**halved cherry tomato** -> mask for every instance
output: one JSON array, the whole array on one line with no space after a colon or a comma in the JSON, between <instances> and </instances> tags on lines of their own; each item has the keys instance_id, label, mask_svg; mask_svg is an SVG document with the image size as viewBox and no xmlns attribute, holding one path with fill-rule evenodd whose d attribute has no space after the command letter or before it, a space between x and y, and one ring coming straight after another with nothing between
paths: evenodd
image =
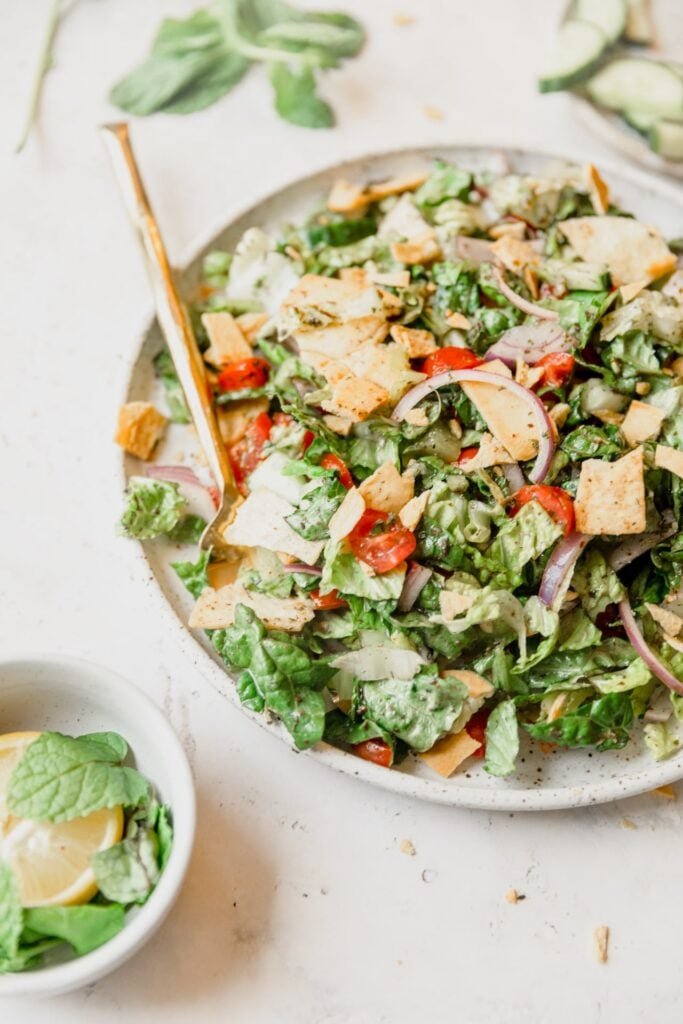
<instances>
[{"instance_id":1,"label":"halved cherry tomato","mask_svg":"<svg viewBox=\"0 0 683 1024\"><path fill-rule=\"evenodd\" d=\"M391 747L382 740L378 738L364 741L358 744L353 745L352 749L355 754L363 759L374 763L384 767L391 767L393 760L393 752Z\"/></svg>"},{"instance_id":2,"label":"halved cherry tomato","mask_svg":"<svg viewBox=\"0 0 683 1024\"><path fill-rule=\"evenodd\" d=\"M268 414L264 412L258 415L250 425L243 439L229 448L228 452L236 482L241 489L247 476L251 473L260 460L263 447L269 438L272 422Z\"/></svg>"},{"instance_id":3,"label":"halved cherry tomato","mask_svg":"<svg viewBox=\"0 0 683 1024\"><path fill-rule=\"evenodd\" d=\"M332 610L349 606L346 600L339 598L338 594L338 590L334 589L327 594L321 595L320 590L316 589L310 592L309 596L314 607L318 610Z\"/></svg>"},{"instance_id":4,"label":"halved cherry tomato","mask_svg":"<svg viewBox=\"0 0 683 1024\"><path fill-rule=\"evenodd\" d=\"M465 730L471 738L481 743L481 745L471 756L482 759L485 755L485 750L486 746L485 739L486 726L489 715L489 711L481 710L473 715L465 725Z\"/></svg>"},{"instance_id":5,"label":"halved cherry tomato","mask_svg":"<svg viewBox=\"0 0 683 1024\"><path fill-rule=\"evenodd\" d=\"M469 349L449 346L440 349L426 357L422 363L421 370L430 377L451 370L470 369L481 365L484 361Z\"/></svg>"},{"instance_id":6,"label":"halved cherry tomato","mask_svg":"<svg viewBox=\"0 0 683 1024\"><path fill-rule=\"evenodd\" d=\"M218 377L218 388L223 392L261 387L267 382L270 368L266 360L259 357L251 357L244 360L226 365L221 371Z\"/></svg>"},{"instance_id":7,"label":"halved cherry tomato","mask_svg":"<svg viewBox=\"0 0 683 1024\"><path fill-rule=\"evenodd\" d=\"M328 453L322 458L320 465L325 469L338 471L340 483L349 491L354 485L354 481L346 465L340 457L332 453Z\"/></svg>"},{"instance_id":8,"label":"halved cherry tomato","mask_svg":"<svg viewBox=\"0 0 683 1024\"><path fill-rule=\"evenodd\" d=\"M302 453L306 452L315 439L315 435L312 431L306 430L303 435L302 442Z\"/></svg>"},{"instance_id":9,"label":"halved cherry tomato","mask_svg":"<svg viewBox=\"0 0 683 1024\"><path fill-rule=\"evenodd\" d=\"M350 535L357 539L367 537L378 523L388 521L388 514L371 509L366 509Z\"/></svg>"},{"instance_id":10,"label":"halved cherry tomato","mask_svg":"<svg viewBox=\"0 0 683 1024\"><path fill-rule=\"evenodd\" d=\"M478 454L479 449L476 447L469 447L461 450L460 454L457 460L457 466L463 466Z\"/></svg>"},{"instance_id":11,"label":"halved cherry tomato","mask_svg":"<svg viewBox=\"0 0 683 1024\"><path fill-rule=\"evenodd\" d=\"M540 358L535 365L543 368L543 383L553 387L563 386L569 379L574 371L575 363L574 357L568 353L557 352L555 353L550 353Z\"/></svg>"},{"instance_id":12,"label":"halved cherry tomato","mask_svg":"<svg viewBox=\"0 0 683 1024\"><path fill-rule=\"evenodd\" d=\"M349 543L353 552L359 560L363 561L379 574L388 572L395 568L408 558L416 548L416 540L413 533L399 525L394 525L381 534L360 536L354 531L348 537Z\"/></svg>"},{"instance_id":13,"label":"halved cherry tomato","mask_svg":"<svg viewBox=\"0 0 683 1024\"><path fill-rule=\"evenodd\" d=\"M520 507L535 499L563 529L565 537L573 531L575 524L574 502L570 495L562 488L546 485L526 485L515 493L514 497L513 516L522 508Z\"/></svg>"}]
</instances>

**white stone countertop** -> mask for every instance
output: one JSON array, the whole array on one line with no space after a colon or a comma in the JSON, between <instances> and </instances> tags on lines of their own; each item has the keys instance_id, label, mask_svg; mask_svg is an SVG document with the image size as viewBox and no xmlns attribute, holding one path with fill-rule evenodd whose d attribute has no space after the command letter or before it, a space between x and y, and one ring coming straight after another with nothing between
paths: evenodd
<instances>
[{"instance_id":1,"label":"white stone countertop","mask_svg":"<svg viewBox=\"0 0 683 1024\"><path fill-rule=\"evenodd\" d=\"M0 201L1 281L0 459L0 641L3 654L57 650L100 661L137 682L165 709L192 759L199 802L198 842L184 890L166 925L135 959L92 988L47 1002L27 1001L0 1007L3 1022L86 1024L233 1024L518 1024L681 1021L681 804L653 795L571 813L499 815L421 804L363 786L290 751L215 693L181 649L166 620L157 628L148 596L131 579L130 556L113 530L121 502L111 435L127 364L149 305L147 285L95 126L116 114L105 100L109 85L141 58L163 14L189 14L193 0L79 0L62 25L36 132L22 156L12 155L48 6L47 0L5 0L2 19ZM370 32L365 55L328 76L325 88L339 116L338 128L325 132L301 131L276 120L262 72L255 71L218 106L187 118L158 116L134 125L136 147L173 259L180 265L198 239L235 210L306 171L375 149L425 143L508 140L600 159L607 151L572 120L566 96L538 97L533 82L563 4L554 0L340 0L339 6L361 17ZM611 928L610 962L600 965L592 954L592 930L603 923ZM504 900L510 886L527 897L514 906ZM396 13L414 14L415 24L397 27ZM415 857L400 852L403 839L412 840ZM424 107L438 107L444 119L429 119Z\"/></svg>"}]
</instances>

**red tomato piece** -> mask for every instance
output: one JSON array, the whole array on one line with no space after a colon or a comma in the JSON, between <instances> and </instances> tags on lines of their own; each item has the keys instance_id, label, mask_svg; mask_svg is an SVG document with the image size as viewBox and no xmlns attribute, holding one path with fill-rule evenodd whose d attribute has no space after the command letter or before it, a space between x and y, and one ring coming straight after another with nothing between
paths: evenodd
<instances>
[{"instance_id":1,"label":"red tomato piece","mask_svg":"<svg viewBox=\"0 0 683 1024\"><path fill-rule=\"evenodd\" d=\"M514 494L513 516L522 508L520 507L535 499L563 529L565 537L573 531L575 524L574 502L571 496L562 488L548 485L526 485Z\"/></svg>"},{"instance_id":2,"label":"red tomato piece","mask_svg":"<svg viewBox=\"0 0 683 1024\"><path fill-rule=\"evenodd\" d=\"M305 430L302 440L302 453L305 453L311 445L315 439L315 434L309 430Z\"/></svg>"},{"instance_id":3,"label":"red tomato piece","mask_svg":"<svg viewBox=\"0 0 683 1024\"><path fill-rule=\"evenodd\" d=\"M294 422L292 416L279 410L273 417L273 425L281 427L288 427Z\"/></svg>"},{"instance_id":4,"label":"red tomato piece","mask_svg":"<svg viewBox=\"0 0 683 1024\"><path fill-rule=\"evenodd\" d=\"M397 567L413 553L416 547L416 540L414 534L401 526L396 525L381 534L360 536L354 531L348 538L352 550L358 559L363 561L379 574L386 573Z\"/></svg>"},{"instance_id":5,"label":"red tomato piece","mask_svg":"<svg viewBox=\"0 0 683 1024\"><path fill-rule=\"evenodd\" d=\"M228 452L236 483L242 489L245 480L254 469L260 460L263 448L269 437L272 425L272 421L267 413L263 412L258 415L250 425L243 439L229 448Z\"/></svg>"},{"instance_id":6,"label":"red tomato piece","mask_svg":"<svg viewBox=\"0 0 683 1024\"><path fill-rule=\"evenodd\" d=\"M366 509L363 513L360 519L354 528L351 535L358 539L368 536L376 525L381 522L386 522L389 514L371 509Z\"/></svg>"},{"instance_id":7,"label":"red tomato piece","mask_svg":"<svg viewBox=\"0 0 683 1024\"><path fill-rule=\"evenodd\" d=\"M575 359L571 354L567 353L558 352L549 354L540 358L535 365L543 368L543 383L553 388L565 385L572 375L575 367Z\"/></svg>"},{"instance_id":8,"label":"red tomato piece","mask_svg":"<svg viewBox=\"0 0 683 1024\"><path fill-rule=\"evenodd\" d=\"M218 377L218 387L223 392L261 387L267 382L270 368L267 361L259 357L251 357L244 360L228 364L221 371Z\"/></svg>"},{"instance_id":9,"label":"red tomato piece","mask_svg":"<svg viewBox=\"0 0 683 1024\"><path fill-rule=\"evenodd\" d=\"M391 767L393 760L393 752L391 747L381 739L370 739L362 742L353 746L352 749L355 754L363 759L374 763L384 767Z\"/></svg>"},{"instance_id":10,"label":"red tomato piece","mask_svg":"<svg viewBox=\"0 0 683 1024\"><path fill-rule=\"evenodd\" d=\"M430 377L440 373L452 370L471 369L481 365L484 361L468 348L450 347L442 348L426 357L422 363L421 370Z\"/></svg>"},{"instance_id":11,"label":"red tomato piece","mask_svg":"<svg viewBox=\"0 0 683 1024\"><path fill-rule=\"evenodd\" d=\"M334 589L322 596L319 589L315 589L310 592L309 596L314 607L318 610L330 610L348 607L347 601L339 597L338 590Z\"/></svg>"},{"instance_id":12,"label":"red tomato piece","mask_svg":"<svg viewBox=\"0 0 683 1024\"><path fill-rule=\"evenodd\" d=\"M354 487L354 481L346 465L340 457L332 453L328 453L321 460L320 465L324 468L330 470L334 470L338 471L340 483L348 490Z\"/></svg>"},{"instance_id":13,"label":"red tomato piece","mask_svg":"<svg viewBox=\"0 0 683 1024\"><path fill-rule=\"evenodd\" d=\"M485 734L487 721L489 716L489 712L484 710L480 710L473 715L466 724L465 729L469 736L473 739L481 743L481 745L471 756L478 758L484 758L486 746L485 739Z\"/></svg>"},{"instance_id":14,"label":"red tomato piece","mask_svg":"<svg viewBox=\"0 0 683 1024\"><path fill-rule=\"evenodd\" d=\"M463 466L478 454L479 449L476 447L469 447L462 450L457 460L457 466Z\"/></svg>"}]
</instances>

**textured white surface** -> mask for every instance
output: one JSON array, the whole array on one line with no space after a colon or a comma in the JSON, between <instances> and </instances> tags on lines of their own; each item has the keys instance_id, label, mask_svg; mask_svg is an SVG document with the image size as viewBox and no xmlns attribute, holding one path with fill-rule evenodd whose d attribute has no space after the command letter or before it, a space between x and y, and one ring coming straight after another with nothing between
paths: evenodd
<instances>
[{"instance_id":1,"label":"textured white surface","mask_svg":"<svg viewBox=\"0 0 683 1024\"><path fill-rule=\"evenodd\" d=\"M0 110L4 127L0 174L2 317L0 391L0 644L3 653L53 649L99 660L136 681L166 709L194 764L199 802L198 844L183 895L164 928L138 958L92 989L46 1003L26 1002L2 1010L25 1024L234 1022L256 1024L395 1024L425 1020L471 1024L680 1020L680 806L655 796L573 813L526 816L491 815L418 804L362 786L296 755L252 724L210 688L164 630L156 630L146 594L129 583L129 555L111 527L120 502L110 439L127 359L149 306L145 281L94 125L114 114L103 99L109 84L139 58L163 13L186 13L196 5L178 0L81 0L65 23L47 86L39 131L22 157L10 156L47 3L14 1L3 10ZM552 36L560 0L346 0L345 8L362 16L372 34L365 56L328 79L340 126L330 133L302 132L276 121L265 84L256 71L219 106L185 120L161 117L137 124L135 140L157 211L177 263L216 220L302 172L370 149L423 142L495 140L497 132L522 143L601 155L600 146L568 119L565 97L537 98L532 85L541 52ZM610 961L600 966L592 952L592 930L602 923L611 927ZM401 29L392 24L396 11L414 13L416 24ZM503 897L511 885L527 897L512 906ZM424 105L441 108L443 121L426 118ZM402 839L413 841L415 857L400 852Z\"/></svg>"}]
</instances>

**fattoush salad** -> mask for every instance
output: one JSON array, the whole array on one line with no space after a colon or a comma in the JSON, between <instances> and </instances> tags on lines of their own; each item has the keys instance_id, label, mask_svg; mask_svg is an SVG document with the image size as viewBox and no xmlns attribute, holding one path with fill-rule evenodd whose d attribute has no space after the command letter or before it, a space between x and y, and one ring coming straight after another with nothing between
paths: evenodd
<instances>
[{"instance_id":1,"label":"fattoush salad","mask_svg":"<svg viewBox=\"0 0 683 1024\"><path fill-rule=\"evenodd\" d=\"M207 553L176 558L173 566L196 600L188 624L206 633L234 679L243 705L281 719L300 750L324 740L386 768L414 756L444 777L477 764L496 777L513 774L524 735L547 751L580 747L602 752L644 740L656 759L679 749L678 723L683 714L683 274L676 264L681 244L620 209L596 167L551 166L540 175L476 172L438 160L430 171L367 184L339 180L304 224L286 226L277 239L254 226L231 252L210 252L192 314L220 427L242 497L224 534L237 554L232 564L214 564ZM181 545L196 541L204 525L187 500L192 489L210 484L204 468L150 462L167 420L190 421L169 354L160 352L155 367L166 392L166 414L143 401L122 408L117 441L148 464L130 480L121 531L141 540L163 535Z\"/></svg>"}]
</instances>

